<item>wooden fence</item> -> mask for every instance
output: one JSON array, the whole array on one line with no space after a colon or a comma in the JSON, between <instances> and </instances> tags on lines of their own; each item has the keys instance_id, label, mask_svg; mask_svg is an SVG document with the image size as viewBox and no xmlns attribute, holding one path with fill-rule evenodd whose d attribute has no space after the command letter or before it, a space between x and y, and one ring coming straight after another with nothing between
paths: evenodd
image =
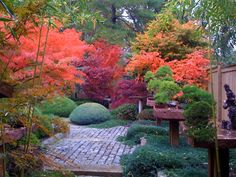
<instances>
[{"instance_id":1,"label":"wooden fence","mask_svg":"<svg viewBox=\"0 0 236 177\"><path fill-rule=\"evenodd\" d=\"M213 80L213 92L215 99L217 103L217 117L219 121L224 120L228 120L227 111L228 110L223 109L223 103L226 98L226 94L224 88L224 84L228 84L234 93L236 94L236 65L231 65L233 66L224 67L220 66L213 68ZM211 93L211 79L209 82L209 86L208 88Z\"/></svg>"}]
</instances>

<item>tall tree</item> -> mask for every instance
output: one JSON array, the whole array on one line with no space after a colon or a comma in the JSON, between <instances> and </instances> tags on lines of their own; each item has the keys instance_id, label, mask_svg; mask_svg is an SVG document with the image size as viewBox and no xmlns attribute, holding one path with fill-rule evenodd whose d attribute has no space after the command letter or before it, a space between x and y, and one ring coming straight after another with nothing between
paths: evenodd
<instances>
[{"instance_id":1,"label":"tall tree","mask_svg":"<svg viewBox=\"0 0 236 177\"><path fill-rule=\"evenodd\" d=\"M213 0L209 1L205 0L176 0L172 1L168 4L168 8L177 15L178 18L182 21L187 21L193 19L198 20L202 26L206 28L210 32L209 35L211 37L212 45L215 51L215 55L217 60L221 62L222 61L227 64L229 64L233 62L236 63L235 51L236 39L236 1L224 0Z\"/></svg>"},{"instance_id":2,"label":"tall tree","mask_svg":"<svg viewBox=\"0 0 236 177\"><path fill-rule=\"evenodd\" d=\"M82 24L77 24L77 29L83 30L84 34L84 38L87 40L93 40L101 38L113 43L118 43L123 44L128 42L128 40L133 38L136 32L143 32L144 29L147 22L155 18L155 14L160 12L164 4L165 0L142 0L144 1L136 0L119 0L121 1L113 0L95 0L91 1L88 1L87 4L88 9L92 12L101 12L97 13L98 19L96 22L96 26L94 29L94 24L90 23L86 23L86 21ZM67 4L71 2L74 3L76 2L73 0L66 0Z\"/></svg>"}]
</instances>

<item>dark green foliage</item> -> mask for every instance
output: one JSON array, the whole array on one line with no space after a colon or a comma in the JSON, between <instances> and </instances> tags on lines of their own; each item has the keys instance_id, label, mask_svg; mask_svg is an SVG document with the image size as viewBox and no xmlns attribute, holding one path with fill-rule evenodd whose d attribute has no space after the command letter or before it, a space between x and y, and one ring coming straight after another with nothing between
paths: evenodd
<instances>
[{"instance_id":1,"label":"dark green foliage","mask_svg":"<svg viewBox=\"0 0 236 177\"><path fill-rule=\"evenodd\" d=\"M137 116L137 119L142 120L155 120L153 113L153 109L146 109L142 110Z\"/></svg>"},{"instance_id":2,"label":"dark green foliage","mask_svg":"<svg viewBox=\"0 0 236 177\"><path fill-rule=\"evenodd\" d=\"M178 169L164 170L164 174L168 176L166 177L207 177L207 169L205 168L201 168L199 167L197 168L188 167L183 169Z\"/></svg>"},{"instance_id":3,"label":"dark green foliage","mask_svg":"<svg viewBox=\"0 0 236 177\"><path fill-rule=\"evenodd\" d=\"M32 133L30 137L30 143L28 143L32 145L39 146L40 145L40 141L34 133ZM27 144L27 139L25 135L24 137L19 140L18 142L20 145L24 145Z\"/></svg>"},{"instance_id":4,"label":"dark green foliage","mask_svg":"<svg viewBox=\"0 0 236 177\"><path fill-rule=\"evenodd\" d=\"M34 132L35 134L39 139L44 138L49 136L53 133L53 129L52 122L51 123L52 118L48 115L41 115L43 114L36 116L38 117L37 120L38 121L37 126L38 127L36 131Z\"/></svg>"},{"instance_id":5,"label":"dark green foliage","mask_svg":"<svg viewBox=\"0 0 236 177\"><path fill-rule=\"evenodd\" d=\"M45 101L44 100L41 104L37 105L37 108L39 108L43 114L53 114L62 117L69 117L70 113L75 109L77 105L76 104L74 101L66 97L55 97L55 98Z\"/></svg>"},{"instance_id":6,"label":"dark green foliage","mask_svg":"<svg viewBox=\"0 0 236 177\"><path fill-rule=\"evenodd\" d=\"M207 124L209 119L211 118L213 114L211 105L204 101L198 101L200 102L195 102L193 103L184 110L184 115L188 124L193 124L193 125L197 123L197 122L201 122L203 124Z\"/></svg>"},{"instance_id":7,"label":"dark green foliage","mask_svg":"<svg viewBox=\"0 0 236 177\"><path fill-rule=\"evenodd\" d=\"M70 115L69 117L71 121L72 122L79 125L86 125L99 123L104 122L110 119L111 117L111 115L108 109L101 105L97 103L86 103L79 106L75 109L73 111Z\"/></svg>"},{"instance_id":8,"label":"dark green foliage","mask_svg":"<svg viewBox=\"0 0 236 177\"><path fill-rule=\"evenodd\" d=\"M123 157L121 162L123 166L124 174L125 176L144 177L156 177L159 170L158 168L163 167L182 167L181 162L179 159L174 158L170 156L157 151L151 146L145 146L135 150L132 155L127 155Z\"/></svg>"},{"instance_id":9,"label":"dark green foliage","mask_svg":"<svg viewBox=\"0 0 236 177\"><path fill-rule=\"evenodd\" d=\"M191 86L187 86L183 88L183 92L184 94L182 98L181 99L188 103L190 103L200 101L204 101L210 104L210 105L215 104L215 100L214 102L212 95L206 91L196 87L196 86L189 85Z\"/></svg>"},{"instance_id":10,"label":"dark green foliage","mask_svg":"<svg viewBox=\"0 0 236 177\"><path fill-rule=\"evenodd\" d=\"M111 114L115 114L118 119L131 120L135 120L136 118L137 113L136 106L137 105L131 104L124 104L120 106L114 110L113 109L113 113Z\"/></svg>"},{"instance_id":11,"label":"dark green foliage","mask_svg":"<svg viewBox=\"0 0 236 177\"><path fill-rule=\"evenodd\" d=\"M127 135L125 136L119 137L118 140L126 144L131 145L131 146L136 144L140 144L140 138L145 137L152 135L156 135L154 136L161 135L168 135L168 131L167 128L160 127L148 125L134 124L128 129Z\"/></svg>"},{"instance_id":12,"label":"dark green foliage","mask_svg":"<svg viewBox=\"0 0 236 177\"><path fill-rule=\"evenodd\" d=\"M140 147L135 150L133 154L123 156L121 161L124 171L124 176L144 177L148 176L149 177L156 176L157 172L162 171L166 172L166 173L171 175L174 170L177 170L177 174L191 174L191 172L197 173L195 169L205 169L203 164L207 162L207 151L205 150L194 149L187 145L181 137L180 147L176 148L171 147L168 136L147 135L146 137L147 141L147 145ZM206 169L202 172L199 172L200 175L204 174L207 175ZM192 169L188 171L181 171L182 168L186 170Z\"/></svg>"},{"instance_id":13,"label":"dark green foliage","mask_svg":"<svg viewBox=\"0 0 236 177\"><path fill-rule=\"evenodd\" d=\"M168 130L166 128L155 126L150 126L142 125L134 124L136 125L132 125L128 130L127 135L126 134L127 139L130 139L136 135L140 133L142 133L150 135L168 135Z\"/></svg>"}]
</instances>

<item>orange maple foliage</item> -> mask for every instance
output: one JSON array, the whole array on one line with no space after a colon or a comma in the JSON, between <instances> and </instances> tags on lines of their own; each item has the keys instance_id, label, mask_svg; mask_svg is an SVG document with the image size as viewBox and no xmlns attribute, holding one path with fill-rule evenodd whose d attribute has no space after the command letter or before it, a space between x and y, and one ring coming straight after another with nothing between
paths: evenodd
<instances>
[{"instance_id":1,"label":"orange maple foliage","mask_svg":"<svg viewBox=\"0 0 236 177\"><path fill-rule=\"evenodd\" d=\"M173 76L176 81L181 82L185 84L193 84L197 85L201 87L205 87L208 80L208 74L207 70L209 65L209 60L206 56L208 51L204 50L199 50L189 54L187 54L185 59L179 60L167 61L161 58L160 57L159 53L155 52L146 52L142 51L139 55L135 55L127 66L126 69L127 72L130 72L135 75L138 80L143 80L143 78L144 74L148 71L152 71L154 73L157 71L160 66L167 65L171 67L173 74Z\"/></svg>"},{"instance_id":2,"label":"orange maple foliage","mask_svg":"<svg viewBox=\"0 0 236 177\"><path fill-rule=\"evenodd\" d=\"M137 54L132 57L130 61L126 67L126 71L136 75L138 79L142 80L146 72L149 71L155 72L159 67L165 64L165 60L161 58L160 54L157 52L149 52L141 51L140 54Z\"/></svg>"},{"instance_id":3,"label":"orange maple foliage","mask_svg":"<svg viewBox=\"0 0 236 177\"><path fill-rule=\"evenodd\" d=\"M180 60L181 61L175 60L167 63L171 68L173 72L173 76L175 80L181 82L189 84L194 84L201 87L206 87L206 86L208 79L208 73L207 71L210 61L206 56L207 55L207 51L205 50L199 50L187 55L186 59Z\"/></svg>"},{"instance_id":4,"label":"orange maple foliage","mask_svg":"<svg viewBox=\"0 0 236 177\"><path fill-rule=\"evenodd\" d=\"M75 67L74 62L82 61L84 54L88 51L93 50L93 47L87 45L84 41L80 40L81 34L74 29L68 29L62 32L57 29L50 29L49 34L46 50L44 61L42 76L42 81L44 86L48 86L48 85L61 87L65 86L72 86L76 83L81 83L82 79L81 78L84 74ZM20 44L16 51L10 50L6 50L1 53L1 60L6 63L10 62L8 66L12 73L11 78L22 83L30 81L33 79L34 67L36 65L40 66L42 62L43 53L46 37L47 27L44 26L42 29L42 35L39 56L37 63L36 60L37 52L40 30L39 28L30 29L30 33L26 36L20 38ZM40 73L39 68L41 67L37 67L36 73L38 78Z\"/></svg>"},{"instance_id":5,"label":"orange maple foliage","mask_svg":"<svg viewBox=\"0 0 236 177\"><path fill-rule=\"evenodd\" d=\"M165 58L169 61L177 59L179 60L185 58L187 54L192 53L192 52L203 48L206 46L206 42L201 36L202 31L200 30L198 26L193 23L195 22L190 21L184 24L180 24L177 19L170 18L165 24L159 16L157 19L152 21L148 24L147 29L143 34L137 34L136 41L132 43L132 49L135 51L141 51L143 50L147 52L160 52L163 58Z\"/></svg>"}]
</instances>

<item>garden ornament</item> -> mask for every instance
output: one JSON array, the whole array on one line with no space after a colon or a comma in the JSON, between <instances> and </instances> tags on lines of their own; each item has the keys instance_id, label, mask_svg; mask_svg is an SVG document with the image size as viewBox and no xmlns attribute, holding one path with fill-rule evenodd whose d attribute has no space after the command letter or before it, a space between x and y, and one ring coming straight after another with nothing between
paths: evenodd
<instances>
[{"instance_id":1,"label":"garden ornament","mask_svg":"<svg viewBox=\"0 0 236 177\"><path fill-rule=\"evenodd\" d=\"M231 124L231 128L234 130L236 130L236 100L235 95L231 89L230 89L229 85L225 84L224 87L224 88L226 92L227 99L224 102L223 108L226 109L228 109L228 116L230 120ZM228 127L227 125L226 127Z\"/></svg>"}]
</instances>

